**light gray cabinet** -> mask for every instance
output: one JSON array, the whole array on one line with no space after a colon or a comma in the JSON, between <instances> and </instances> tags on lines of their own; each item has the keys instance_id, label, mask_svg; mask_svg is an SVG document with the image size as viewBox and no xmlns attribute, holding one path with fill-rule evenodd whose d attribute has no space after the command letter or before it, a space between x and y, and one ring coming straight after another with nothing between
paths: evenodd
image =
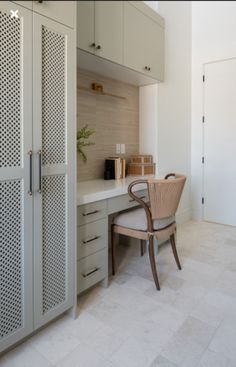
<instances>
[{"instance_id":1,"label":"light gray cabinet","mask_svg":"<svg viewBox=\"0 0 236 367\"><path fill-rule=\"evenodd\" d=\"M0 2L1 27L0 38L2 59L0 73L1 104L0 129L0 229L0 283L0 304L1 318L0 351L5 349L69 308L73 305L73 248L76 242L75 203L75 189L76 183L74 162L76 153L75 144L76 129L74 103L76 90L75 81L76 70L75 59L75 31L61 24L18 5L18 13L19 19L11 17L12 2Z\"/></svg>"},{"instance_id":2,"label":"light gray cabinet","mask_svg":"<svg viewBox=\"0 0 236 367\"><path fill-rule=\"evenodd\" d=\"M125 2L124 17L124 65L131 68L156 78L160 81L164 79L164 28L162 24L146 15L142 10L141 12L143 4L141 4L141 9L129 2Z\"/></svg>"},{"instance_id":3,"label":"light gray cabinet","mask_svg":"<svg viewBox=\"0 0 236 367\"><path fill-rule=\"evenodd\" d=\"M95 38L94 29L95 20L94 13L94 1L77 1L77 47L82 49L86 51L94 53L95 47L95 41L94 36Z\"/></svg>"},{"instance_id":4,"label":"light gray cabinet","mask_svg":"<svg viewBox=\"0 0 236 367\"><path fill-rule=\"evenodd\" d=\"M0 352L25 336L33 330L32 300L32 263L33 249L32 245L33 233L33 199L31 194L32 188L30 180L30 172L32 165L32 87L30 75L32 75L32 19L30 10L19 7L18 18L11 18L12 2L0 1L0 38L1 50L0 85L0 173L0 285Z\"/></svg>"},{"instance_id":5,"label":"light gray cabinet","mask_svg":"<svg viewBox=\"0 0 236 367\"><path fill-rule=\"evenodd\" d=\"M123 59L123 1L78 1L77 8L77 47L93 53L98 56L105 58L118 63L122 63Z\"/></svg>"},{"instance_id":6,"label":"light gray cabinet","mask_svg":"<svg viewBox=\"0 0 236 367\"><path fill-rule=\"evenodd\" d=\"M99 56L121 64L122 64L123 60L123 1L95 1L95 53Z\"/></svg>"},{"instance_id":7,"label":"light gray cabinet","mask_svg":"<svg viewBox=\"0 0 236 367\"><path fill-rule=\"evenodd\" d=\"M75 28L76 24L76 12L75 5L76 1L71 1L67 0L66 2L64 1L45 0L41 2L37 1L33 1L33 11L36 12L41 15L45 16L65 25L72 28Z\"/></svg>"},{"instance_id":8,"label":"light gray cabinet","mask_svg":"<svg viewBox=\"0 0 236 367\"><path fill-rule=\"evenodd\" d=\"M34 13L33 18L34 29L33 50L34 63L33 68L33 145L35 162L34 179L35 186L34 203L34 217L36 221L34 233L34 259L35 283L34 316L36 326L40 326L72 306L73 289L72 268L73 255L72 251L73 241L74 196L75 176L75 170L73 162L75 161L75 131L74 104L75 82L75 31L44 16Z\"/></svg>"},{"instance_id":9,"label":"light gray cabinet","mask_svg":"<svg viewBox=\"0 0 236 367\"><path fill-rule=\"evenodd\" d=\"M77 1L77 47L100 57L127 67L138 72L160 81L164 80L164 19L141 1ZM94 63L98 62L94 59Z\"/></svg>"},{"instance_id":10,"label":"light gray cabinet","mask_svg":"<svg viewBox=\"0 0 236 367\"><path fill-rule=\"evenodd\" d=\"M77 212L78 225L77 230L77 258L78 262L77 269L77 292L80 293L100 281L108 278L108 228L107 205L106 199L101 201L83 205L78 207Z\"/></svg>"}]
</instances>

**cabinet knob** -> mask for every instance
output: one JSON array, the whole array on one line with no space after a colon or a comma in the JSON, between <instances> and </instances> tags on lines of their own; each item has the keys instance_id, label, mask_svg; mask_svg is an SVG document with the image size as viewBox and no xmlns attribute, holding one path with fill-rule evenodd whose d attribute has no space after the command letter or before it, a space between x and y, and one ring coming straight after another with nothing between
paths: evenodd
<instances>
[{"instance_id":1,"label":"cabinet knob","mask_svg":"<svg viewBox=\"0 0 236 367\"><path fill-rule=\"evenodd\" d=\"M38 0L38 3L42 4L43 2L43 0Z\"/></svg>"},{"instance_id":2,"label":"cabinet knob","mask_svg":"<svg viewBox=\"0 0 236 367\"><path fill-rule=\"evenodd\" d=\"M101 46L99 44L96 48L97 50L101 49Z\"/></svg>"},{"instance_id":3,"label":"cabinet knob","mask_svg":"<svg viewBox=\"0 0 236 367\"><path fill-rule=\"evenodd\" d=\"M148 67L146 66L143 68L146 70L148 70Z\"/></svg>"},{"instance_id":4,"label":"cabinet knob","mask_svg":"<svg viewBox=\"0 0 236 367\"><path fill-rule=\"evenodd\" d=\"M148 67L148 71L152 70L151 69L151 67Z\"/></svg>"},{"instance_id":5,"label":"cabinet knob","mask_svg":"<svg viewBox=\"0 0 236 367\"><path fill-rule=\"evenodd\" d=\"M91 47L95 47L97 45L93 42L90 46Z\"/></svg>"},{"instance_id":6,"label":"cabinet knob","mask_svg":"<svg viewBox=\"0 0 236 367\"><path fill-rule=\"evenodd\" d=\"M148 71L152 70L151 69L151 67L147 66L145 66L144 69Z\"/></svg>"}]
</instances>

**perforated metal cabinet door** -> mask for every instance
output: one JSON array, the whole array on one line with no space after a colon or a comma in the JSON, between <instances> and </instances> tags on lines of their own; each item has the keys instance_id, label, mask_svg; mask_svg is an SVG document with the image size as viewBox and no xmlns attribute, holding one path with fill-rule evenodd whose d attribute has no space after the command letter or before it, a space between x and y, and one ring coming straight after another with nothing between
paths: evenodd
<instances>
[{"instance_id":1,"label":"perforated metal cabinet door","mask_svg":"<svg viewBox=\"0 0 236 367\"><path fill-rule=\"evenodd\" d=\"M0 1L0 97L0 134L0 352L9 347L32 331L33 327L32 314L32 196L28 195L30 174L29 167L29 157L28 153L32 148L32 21L32 13L28 10L13 3ZM11 10L18 11L18 17L11 17Z\"/></svg>"},{"instance_id":2,"label":"perforated metal cabinet door","mask_svg":"<svg viewBox=\"0 0 236 367\"><path fill-rule=\"evenodd\" d=\"M42 16L33 14L33 62L34 66L33 77L34 98L33 111L34 146L36 151L42 151L42 176L41 183L42 187L40 192L40 154L35 165L36 169L34 178L36 194L34 204L34 217L35 221L34 234L34 263L35 279L34 303L35 327L41 326L69 308L73 305L74 288L73 279L74 269L73 269L76 229L75 221L76 205L75 191L76 181L75 175L76 149L75 142L76 132L75 115L74 111L76 90L75 39L75 31Z\"/></svg>"}]
</instances>

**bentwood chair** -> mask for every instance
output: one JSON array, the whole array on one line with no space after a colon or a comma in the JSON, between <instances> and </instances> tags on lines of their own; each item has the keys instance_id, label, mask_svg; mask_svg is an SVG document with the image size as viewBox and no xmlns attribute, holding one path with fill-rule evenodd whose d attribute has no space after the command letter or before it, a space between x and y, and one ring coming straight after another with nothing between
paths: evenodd
<instances>
[{"instance_id":1,"label":"bentwood chair","mask_svg":"<svg viewBox=\"0 0 236 367\"><path fill-rule=\"evenodd\" d=\"M157 290L160 290L160 286L158 278L154 250L154 236L159 241L171 239L170 240L171 245L176 264L181 271L181 267L175 243L176 225L175 216L186 180L186 176L170 173L163 179L136 180L129 185L128 190L129 195L140 204L141 208L136 209L120 214L115 218L111 228L112 232L112 272L115 276L115 233L120 234L136 238L141 240L141 254L143 254L142 245L142 241L148 241L149 255L152 272ZM146 183L148 190L150 203L146 203L133 193L133 187L141 183Z\"/></svg>"}]
</instances>

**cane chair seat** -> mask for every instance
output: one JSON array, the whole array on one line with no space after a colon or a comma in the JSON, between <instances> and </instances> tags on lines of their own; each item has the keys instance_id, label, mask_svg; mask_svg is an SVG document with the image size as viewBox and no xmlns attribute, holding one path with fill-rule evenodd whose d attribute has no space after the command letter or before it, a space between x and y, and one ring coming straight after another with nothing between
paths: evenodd
<instances>
[{"instance_id":1,"label":"cane chair seat","mask_svg":"<svg viewBox=\"0 0 236 367\"><path fill-rule=\"evenodd\" d=\"M119 214L114 220L115 225L140 231L147 231L148 227L147 222L147 217L144 209L143 208L139 208L131 211ZM153 227L154 231L157 231L163 229L168 226L175 222L175 216L170 216L170 217L159 219L155 219L153 222Z\"/></svg>"}]
</instances>

